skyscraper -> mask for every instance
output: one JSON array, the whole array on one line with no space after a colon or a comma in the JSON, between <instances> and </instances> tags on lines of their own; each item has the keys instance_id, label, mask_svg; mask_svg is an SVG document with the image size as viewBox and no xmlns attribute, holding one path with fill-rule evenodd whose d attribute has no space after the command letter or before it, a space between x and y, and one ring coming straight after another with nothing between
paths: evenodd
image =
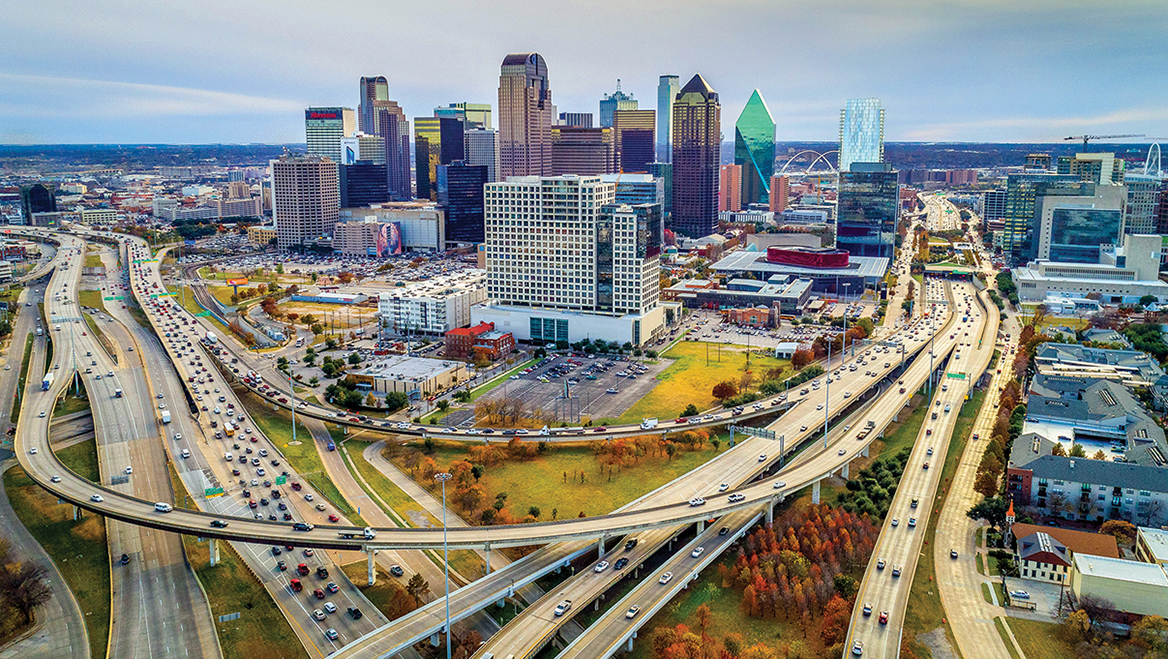
<instances>
[{"instance_id":1,"label":"skyscraper","mask_svg":"<svg viewBox=\"0 0 1168 659\"><path fill-rule=\"evenodd\" d=\"M28 226L34 226L33 213L44 213L57 212L57 206L53 189L50 184L38 183L33 185L20 188L21 205L24 224Z\"/></svg>"},{"instance_id":2,"label":"skyscraper","mask_svg":"<svg viewBox=\"0 0 1168 659\"><path fill-rule=\"evenodd\" d=\"M272 177L272 195L273 215L276 225L278 243L280 247L305 246L331 233L338 219L340 198L337 163L325 157L307 156L284 156L270 162Z\"/></svg>"},{"instance_id":3,"label":"skyscraper","mask_svg":"<svg viewBox=\"0 0 1168 659\"><path fill-rule=\"evenodd\" d=\"M313 156L328 157L334 164L342 161L341 139L352 135L356 130L355 114L352 108L334 107L309 107L305 113L306 136L307 148L306 155Z\"/></svg>"},{"instance_id":4,"label":"skyscraper","mask_svg":"<svg viewBox=\"0 0 1168 659\"><path fill-rule=\"evenodd\" d=\"M729 164L720 166L719 177L719 199L718 208L719 212L728 211L736 212L742 210L742 199L741 195L743 166L736 164Z\"/></svg>"},{"instance_id":5,"label":"skyscraper","mask_svg":"<svg viewBox=\"0 0 1168 659\"><path fill-rule=\"evenodd\" d=\"M374 120L377 134L384 141L385 161L387 168L387 183L391 197L398 201L409 201L412 197L411 179L409 166L410 162L410 126L403 110L395 101L389 101L383 106L376 107L374 111Z\"/></svg>"},{"instance_id":6,"label":"skyscraper","mask_svg":"<svg viewBox=\"0 0 1168 659\"><path fill-rule=\"evenodd\" d=\"M487 182L493 182L497 180L500 169L499 160L499 138L498 131L494 129L468 129L464 135L464 160L467 165L487 167Z\"/></svg>"},{"instance_id":7,"label":"skyscraper","mask_svg":"<svg viewBox=\"0 0 1168 659\"><path fill-rule=\"evenodd\" d=\"M447 165L439 165L437 175L438 200L445 212L446 220L446 238L449 242L480 243L484 241L484 187L487 182L487 167L469 165L461 161L455 161Z\"/></svg>"},{"instance_id":8,"label":"skyscraper","mask_svg":"<svg viewBox=\"0 0 1168 659\"><path fill-rule=\"evenodd\" d=\"M852 162L871 163L883 162L884 148L884 112L878 98L849 99L840 114L839 172L849 172Z\"/></svg>"},{"instance_id":9,"label":"skyscraper","mask_svg":"<svg viewBox=\"0 0 1168 659\"><path fill-rule=\"evenodd\" d=\"M664 218L669 219L672 213L673 193L673 167L671 163L665 162L654 162L649 165L649 174L660 179L662 183L664 204L663 208Z\"/></svg>"},{"instance_id":10,"label":"skyscraper","mask_svg":"<svg viewBox=\"0 0 1168 659\"><path fill-rule=\"evenodd\" d=\"M616 91L610 95L606 94L599 103L599 117L600 127L613 127L613 113L617 110L634 110L638 109L638 102L630 95L626 94L621 91L620 79L617 79Z\"/></svg>"},{"instance_id":11,"label":"skyscraper","mask_svg":"<svg viewBox=\"0 0 1168 659\"><path fill-rule=\"evenodd\" d=\"M1047 259L1060 262L1083 263L1100 263L1100 246L1116 246L1122 242L1124 205L1128 195L1125 186L1079 182L1059 191L1038 189L1035 201L1034 222L1035 228L1033 241L1036 245L1027 258Z\"/></svg>"},{"instance_id":12,"label":"skyscraper","mask_svg":"<svg viewBox=\"0 0 1168 659\"><path fill-rule=\"evenodd\" d=\"M370 134L376 134L377 128L375 117L375 107L385 107L385 103L389 103L389 92L387 80L383 75L373 77L361 77L359 85L358 127L360 131Z\"/></svg>"},{"instance_id":13,"label":"skyscraper","mask_svg":"<svg viewBox=\"0 0 1168 659\"><path fill-rule=\"evenodd\" d=\"M769 211L779 214L787 208L789 195L789 178L785 175L772 175L770 183Z\"/></svg>"},{"instance_id":14,"label":"skyscraper","mask_svg":"<svg viewBox=\"0 0 1168 659\"><path fill-rule=\"evenodd\" d=\"M758 89L755 89L739 117L735 127L735 164L741 166L741 204L747 207L751 204L769 204L770 190L770 180L773 175L775 123L769 110Z\"/></svg>"},{"instance_id":15,"label":"skyscraper","mask_svg":"<svg viewBox=\"0 0 1168 659\"><path fill-rule=\"evenodd\" d=\"M503 61L498 91L499 105L500 177L523 175L542 175L551 171L551 131L554 108L552 104L546 61L537 53L508 54Z\"/></svg>"},{"instance_id":16,"label":"skyscraper","mask_svg":"<svg viewBox=\"0 0 1168 659\"><path fill-rule=\"evenodd\" d=\"M619 109L613 112L613 129L618 170L625 172L647 172L649 163L654 162L654 150L655 110L625 110Z\"/></svg>"},{"instance_id":17,"label":"skyscraper","mask_svg":"<svg viewBox=\"0 0 1168 659\"><path fill-rule=\"evenodd\" d=\"M1070 190L1080 181L1078 176L1043 173L1008 174L1002 231L995 234L994 241L1002 250L1024 258L1037 253L1037 241L1034 237L1035 229L1035 205L1037 196L1057 190Z\"/></svg>"},{"instance_id":18,"label":"skyscraper","mask_svg":"<svg viewBox=\"0 0 1168 659\"><path fill-rule=\"evenodd\" d=\"M898 173L885 163L870 163L854 162L848 171L841 170L839 176L837 228L837 248L846 250L854 256L893 258L899 213L899 196Z\"/></svg>"},{"instance_id":19,"label":"skyscraper","mask_svg":"<svg viewBox=\"0 0 1168 659\"><path fill-rule=\"evenodd\" d=\"M661 75L659 81L657 100L657 162L671 163L672 153L671 131L673 114L672 110L675 97L680 90L679 79L677 75Z\"/></svg>"},{"instance_id":20,"label":"skyscraper","mask_svg":"<svg viewBox=\"0 0 1168 659\"><path fill-rule=\"evenodd\" d=\"M698 73L678 93L674 101L672 134L673 146L673 180L672 228L677 232L697 239L712 234L717 227L721 128L720 130L720 105L717 94Z\"/></svg>"},{"instance_id":21,"label":"skyscraper","mask_svg":"<svg viewBox=\"0 0 1168 659\"><path fill-rule=\"evenodd\" d=\"M390 201L385 164L377 164L371 161L359 160L351 164L341 164L339 171L340 206L344 208L362 207Z\"/></svg>"},{"instance_id":22,"label":"skyscraper","mask_svg":"<svg viewBox=\"0 0 1168 659\"><path fill-rule=\"evenodd\" d=\"M559 120L556 125L575 127L593 128L593 115L589 113L562 112L558 114Z\"/></svg>"},{"instance_id":23,"label":"skyscraper","mask_svg":"<svg viewBox=\"0 0 1168 659\"><path fill-rule=\"evenodd\" d=\"M429 198L434 201L438 201L437 166L464 159L464 120L452 117L419 117L414 119L415 135L416 196L421 199Z\"/></svg>"},{"instance_id":24,"label":"skyscraper","mask_svg":"<svg viewBox=\"0 0 1168 659\"><path fill-rule=\"evenodd\" d=\"M1079 176L1081 180L1090 182L1119 185L1124 183L1125 169L1126 162L1121 158L1117 160L1114 153L1104 152L1092 152L1090 153L1079 153L1072 156L1059 156L1057 160L1057 173L1061 175L1074 175Z\"/></svg>"},{"instance_id":25,"label":"skyscraper","mask_svg":"<svg viewBox=\"0 0 1168 659\"><path fill-rule=\"evenodd\" d=\"M580 128L564 126L556 126L551 129L552 141L551 169L554 176L569 174L594 176L616 172L615 146L612 128Z\"/></svg>"},{"instance_id":26,"label":"skyscraper","mask_svg":"<svg viewBox=\"0 0 1168 659\"><path fill-rule=\"evenodd\" d=\"M463 102L459 103L452 103L445 107L434 108L434 117L451 117L464 119L467 129L474 128L491 128L491 118L492 110L490 104L483 104Z\"/></svg>"}]
</instances>

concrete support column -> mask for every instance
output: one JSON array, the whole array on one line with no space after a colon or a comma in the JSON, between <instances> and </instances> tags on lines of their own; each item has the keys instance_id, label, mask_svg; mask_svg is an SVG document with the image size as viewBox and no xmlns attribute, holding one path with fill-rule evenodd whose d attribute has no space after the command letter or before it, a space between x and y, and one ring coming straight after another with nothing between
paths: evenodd
<instances>
[{"instance_id":1,"label":"concrete support column","mask_svg":"<svg viewBox=\"0 0 1168 659\"><path fill-rule=\"evenodd\" d=\"M501 598L496 602L496 606L499 608L503 608L505 605L505 598Z\"/></svg>"},{"instance_id":2,"label":"concrete support column","mask_svg":"<svg viewBox=\"0 0 1168 659\"><path fill-rule=\"evenodd\" d=\"M812 504L820 504L820 481L816 480L812 485Z\"/></svg>"},{"instance_id":3,"label":"concrete support column","mask_svg":"<svg viewBox=\"0 0 1168 659\"><path fill-rule=\"evenodd\" d=\"M767 525L773 525L774 519L774 510L776 502L773 498L767 507L766 521Z\"/></svg>"},{"instance_id":4,"label":"concrete support column","mask_svg":"<svg viewBox=\"0 0 1168 659\"><path fill-rule=\"evenodd\" d=\"M490 560L491 548L489 544L485 548L485 575L491 575L491 562Z\"/></svg>"},{"instance_id":5,"label":"concrete support column","mask_svg":"<svg viewBox=\"0 0 1168 659\"><path fill-rule=\"evenodd\" d=\"M217 539L211 538L209 541L209 562L212 567L217 565L220 560L220 551Z\"/></svg>"},{"instance_id":6,"label":"concrete support column","mask_svg":"<svg viewBox=\"0 0 1168 659\"><path fill-rule=\"evenodd\" d=\"M861 456L867 458L865 457L869 457L869 446L867 445L865 446L864 446L861 452Z\"/></svg>"},{"instance_id":7,"label":"concrete support column","mask_svg":"<svg viewBox=\"0 0 1168 659\"><path fill-rule=\"evenodd\" d=\"M601 536L598 540L598 558L602 558L605 552L605 537Z\"/></svg>"},{"instance_id":8,"label":"concrete support column","mask_svg":"<svg viewBox=\"0 0 1168 659\"><path fill-rule=\"evenodd\" d=\"M366 550L367 558L367 584L372 587L376 582L376 572L374 560L374 552L371 548Z\"/></svg>"},{"instance_id":9,"label":"concrete support column","mask_svg":"<svg viewBox=\"0 0 1168 659\"><path fill-rule=\"evenodd\" d=\"M633 650L633 644L634 640L632 636L629 636L631 637L627 640L627 644L626 651L628 652L632 652Z\"/></svg>"},{"instance_id":10,"label":"concrete support column","mask_svg":"<svg viewBox=\"0 0 1168 659\"><path fill-rule=\"evenodd\" d=\"M850 468L850 462L843 464L840 472L842 478L847 479L849 478Z\"/></svg>"},{"instance_id":11,"label":"concrete support column","mask_svg":"<svg viewBox=\"0 0 1168 659\"><path fill-rule=\"evenodd\" d=\"M77 506L73 506L73 520L76 521L80 520L82 517L82 509Z\"/></svg>"},{"instance_id":12,"label":"concrete support column","mask_svg":"<svg viewBox=\"0 0 1168 659\"><path fill-rule=\"evenodd\" d=\"M440 633L436 631L430 637L430 644L434 647L438 647L440 643Z\"/></svg>"},{"instance_id":13,"label":"concrete support column","mask_svg":"<svg viewBox=\"0 0 1168 659\"><path fill-rule=\"evenodd\" d=\"M697 534L700 534L699 535L704 532L705 528L705 522L704 520L700 520L697 524Z\"/></svg>"},{"instance_id":14,"label":"concrete support column","mask_svg":"<svg viewBox=\"0 0 1168 659\"><path fill-rule=\"evenodd\" d=\"M594 600L594 611L598 611L599 607L600 598L598 596L598 598Z\"/></svg>"}]
</instances>

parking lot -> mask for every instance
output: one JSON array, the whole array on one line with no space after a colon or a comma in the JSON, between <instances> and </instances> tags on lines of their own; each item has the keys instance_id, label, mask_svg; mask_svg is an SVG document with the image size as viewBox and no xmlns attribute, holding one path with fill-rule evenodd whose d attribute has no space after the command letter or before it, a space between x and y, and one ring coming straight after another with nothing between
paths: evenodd
<instances>
[{"instance_id":1,"label":"parking lot","mask_svg":"<svg viewBox=\"0 0 1168 659\"><path fill-rule=\"evenodd\" d=\"M517 397L522 399L529 409L541 409L550 415L559 415L556 422L575 424L586 418L593 420L618 417L659 383L655 377L671 364L671 360L661 360L655 364L646 364L628 357L590 357L582 355L570 357L551 356L539 362L529 371L514 375L503 385L486 394L485 399L500 399L504 397ZM574 414L575 403L557 409L556 399L564 395L565 384L579 407L579 419Z\"/></svg>"},{"instance_id":2,"label":"parking lot","mask_svg":"<svg viewBox=\"0 0 1168 659\"><path fill-rule=\"evenodd\" d=\"M764 328L742 327L724 323L718 325L714 320L701 325L687 336L686 340L711 342L747 346L758 349L773 348L784 342L798 342L801 348L807 348L817 337L833 338L843 332L841 328L813 325L793 325L785 324L778 328Z\"/></svg>"}]
</instances>

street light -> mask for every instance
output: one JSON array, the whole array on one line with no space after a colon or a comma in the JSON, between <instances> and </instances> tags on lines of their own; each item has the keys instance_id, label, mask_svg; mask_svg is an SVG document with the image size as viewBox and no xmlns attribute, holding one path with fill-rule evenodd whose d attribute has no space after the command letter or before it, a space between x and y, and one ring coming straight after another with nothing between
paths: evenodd
<instances>
[{"instance_id":1,"label":"street light","mask_svg":"<svg viewBox=\"0 0 1168 659\"><path fill-rule=\"evenodd\" d=\"M446 628L446 649L447 659L451 659L452 649L452 636L450 622L450 615L449 598L450 594L449 583L449 569L448 552L445 487L447 481L452 478L452 474L447 472L443 472L435 475L435 479L441 483L442 489L443 513L443 531L445 590Z\"/></svg>"}]
</instances>

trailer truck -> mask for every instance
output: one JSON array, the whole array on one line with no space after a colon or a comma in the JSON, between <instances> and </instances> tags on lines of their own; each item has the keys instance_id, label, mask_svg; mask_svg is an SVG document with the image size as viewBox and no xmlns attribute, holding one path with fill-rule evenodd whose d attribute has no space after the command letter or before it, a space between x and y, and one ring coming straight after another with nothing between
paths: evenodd
<instances>
[{"instance_id":1,"label":"trailer truck","mask_svg":"<svg viewBox=\"0 0 1168 659\"><path fill-rule=\"evenodd\" d=\"M51 387L54 381L55 377L55 373L48 373L44 378L42 382L42 391L48 391Z\"/></svg>"},{"instance_id":2,"label":"trailer truck","mask_svg":"<svg viewBox=\"0 0 1168 659\"><path fill-rule=\"evenodd\" d=\"M161 413L161 420L163 424L169 424L171 421L171 415L169 410L163 410Z\"/></svg>"}]
</instances>

